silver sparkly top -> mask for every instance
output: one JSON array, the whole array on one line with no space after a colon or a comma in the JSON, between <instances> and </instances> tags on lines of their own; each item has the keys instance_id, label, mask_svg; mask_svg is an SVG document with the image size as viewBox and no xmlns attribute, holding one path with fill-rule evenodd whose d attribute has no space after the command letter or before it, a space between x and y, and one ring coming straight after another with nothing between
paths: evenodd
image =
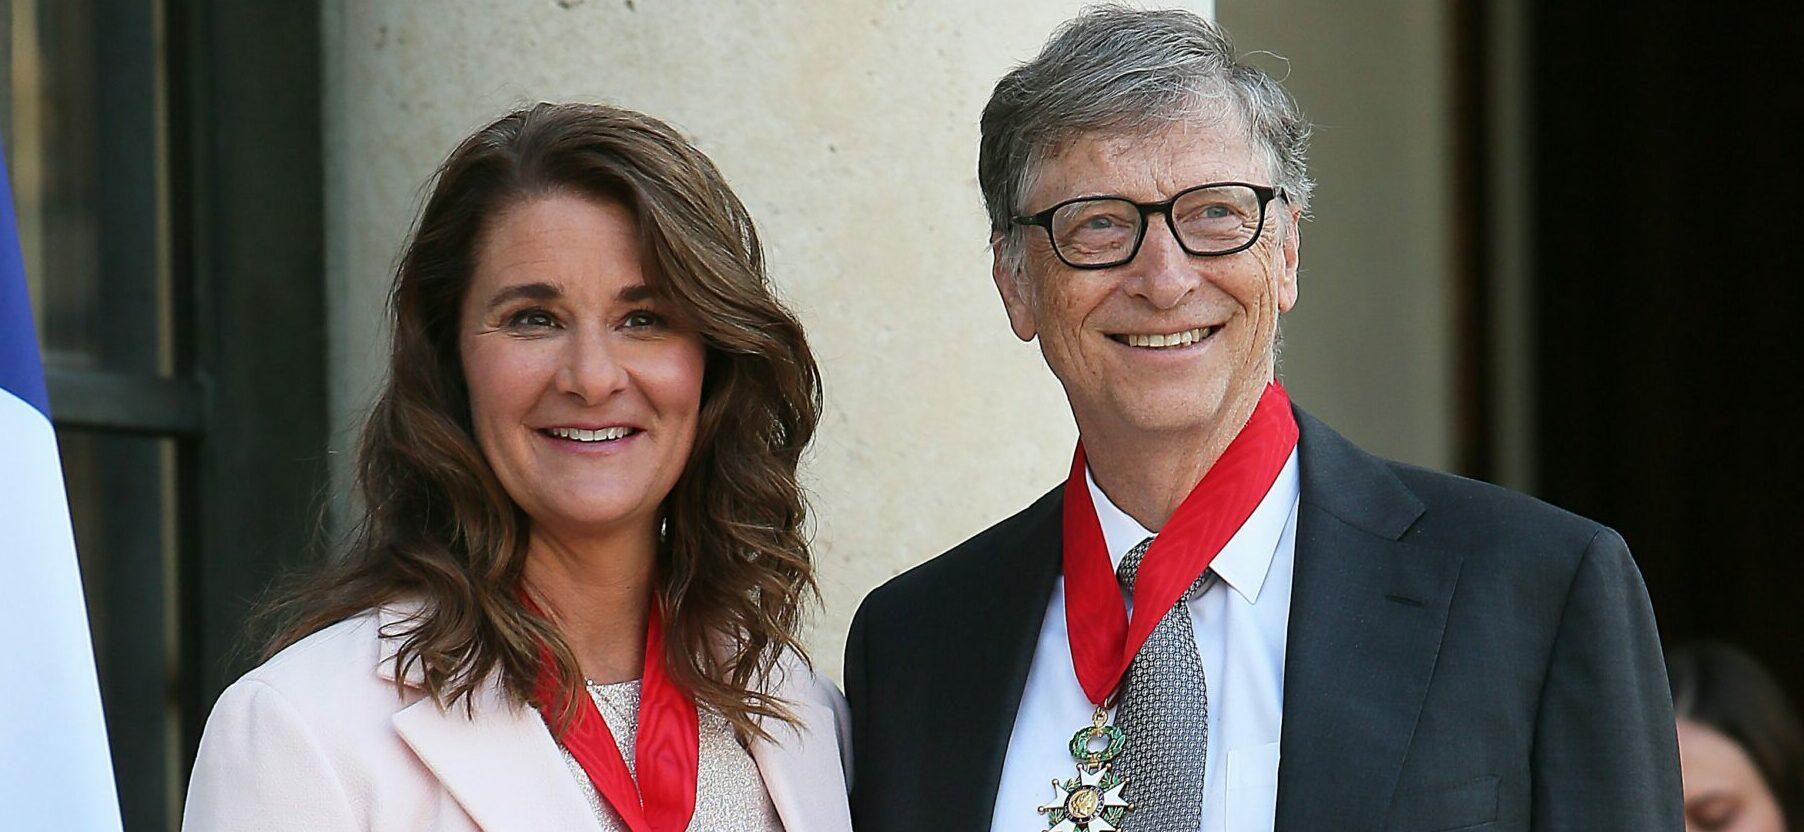
<instances>
[{"instance_id":1,"label":"silver sparkly top","mask_svg":"<svg viewBox=\"0 0 1804 832\"><path fill-rule=\"evenodd\" d=\"M751 832L783 832L782 825L749 752L738 741L729 723L719 714L704 707L698 709L699 737L699 765L695 811L688 828L697 832L728 830ZM635 680L611 684L588 683L587 688L616 743L627 767L636 776L635 743L641 682ZM567 766L579 783L604 832L627 832L627 827L595 789L583 768L567 750L562 751Z\"/></svg>"}]
</instances>

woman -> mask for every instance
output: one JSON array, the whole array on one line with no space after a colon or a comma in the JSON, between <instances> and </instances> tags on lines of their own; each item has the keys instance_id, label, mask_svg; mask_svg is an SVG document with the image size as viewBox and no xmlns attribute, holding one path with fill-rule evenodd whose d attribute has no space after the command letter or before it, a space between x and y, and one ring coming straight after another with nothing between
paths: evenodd
<instances>
[{"instance_id":1,"label":"woman","mask_svg":"<svg viewBox=\"0 0 1804 832\"><path fill-rule=\"evenodd\" d=\"M187 830L847 830L843 698L808 666L795 632L814 585L795 466L814 431L820 406L818 371L796 320L771 296L753 223L709 160L657 119L598 105L540 105L508 115L464 141L444 163L395 278L390 376L365 429L357 464L365 514L350 553L273 607L284 626L273 657L224 692L206 726L185 810Z\"/></svg>"},{"instance_id":2,"label":"woman","mask_svg":"<svg viewBox=\"0 0 1804 832\"><path fill-rule=\"evenodd\" d=\"M1783 832L1804 822L1804 730L1777 682L1748 654L1730 645L1711 641L1693 641L1668 651L1667 662L1677 721L1688 832Z\"/></svg>"}]
</instances>

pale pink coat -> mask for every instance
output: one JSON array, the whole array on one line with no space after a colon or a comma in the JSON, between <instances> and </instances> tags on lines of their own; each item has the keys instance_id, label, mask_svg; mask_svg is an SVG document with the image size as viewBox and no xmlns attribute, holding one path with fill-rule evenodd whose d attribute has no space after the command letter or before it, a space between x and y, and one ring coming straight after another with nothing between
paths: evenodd
<instances>
[{"instance_id":1,"label":"pale pink coat","mask_svg":"<svg viewBox=\"0 0 1804 832\"><path fill-rule=\"evenodd\" d=\"M387 610L351 619L303 639L244 676L221 694L205 727L187 798L183 827L190 832L222 830L417 832L542 832L601 828L543 721L533 709L511 702L496 683L478 688L471 714L460 705L444 711L411 682L397 691L393 658L399 639L378 637L379 629L402 615ZM774 693L792 705L801 729L773 724L774 742L754 741L749 750L787 832L850 832L847 793L847 710L839 690L798 662L784 662Z\"/></svg>"}]
</instances>

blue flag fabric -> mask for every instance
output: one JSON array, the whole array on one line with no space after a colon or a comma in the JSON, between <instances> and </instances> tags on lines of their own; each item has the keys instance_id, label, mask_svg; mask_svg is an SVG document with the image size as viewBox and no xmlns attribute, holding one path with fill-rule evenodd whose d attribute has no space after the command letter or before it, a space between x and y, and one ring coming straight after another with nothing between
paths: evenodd
<instances>
[{"instance_id":1,"label":"blue flag fabric","mask_svg":"<svg viewBox=\"0 0 1804 832\"><path fill-rule=\"evenodd\" d=\"M4 164L0 164L0 218L0 389L9 392L49 417L49 402L36 339L35 329L18 238L10 181Z\"/></svg>"}]
</instances>

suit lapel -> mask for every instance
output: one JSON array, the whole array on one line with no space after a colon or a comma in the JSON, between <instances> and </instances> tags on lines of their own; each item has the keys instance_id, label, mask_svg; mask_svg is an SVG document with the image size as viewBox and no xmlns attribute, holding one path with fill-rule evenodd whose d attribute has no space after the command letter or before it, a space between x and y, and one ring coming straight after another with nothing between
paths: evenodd
<instances>
[{"instance_id":1,"label":"suit lapel","mask_svg":"<svg viewBox=\"0 0 1804 832\"><path fill-rule=\"evenodd\" d=\"M960 827L989 829L1007 748L1047 607L1060 567L1062 484L1020 514L1016 530L1001 542L993 556L983 560L958 590L968 596L931 613L938 629L932 642L938 654L932 665L919 670L942 674L944 699L933 723L920 725L923 751L929 749L939 776L931 786L941 806L966 807Z\"/></svg>"},{"instance_id":2,"label":"suit lapel","mask_svg":"<svg viewBox=\"0 0 1804 832\"><path fill-rule=\"evenodd\" d=\"M493 678L476 689L467 712L461 703L446 710L426 696L391 717L397 733L484 832L539 832L544 829L599 830L599 823L540 716L530 708L513 702ZM384 638L378 674L392 681L395 677L394 654L400 639ZM385 610L378 614L385 634L406 613ZM417 686L417 678L410 674L409 683Z\"/></svg>"},{"instance_id":3,"label":"suit lapel","mask_svg":"<svg viewBox=\"0 0 1804 832\"><path fill-rule=\"evenodd\" d=\"M1299 411L1301 490L1285 671L1277 818L1277 829L1375 830L1383 823L1434 668L1462 558L1456 554L1412 546L1400 541L1425 508L1383 463L1361 451L1320 422Z\"/></svg>"}]
</instances>

